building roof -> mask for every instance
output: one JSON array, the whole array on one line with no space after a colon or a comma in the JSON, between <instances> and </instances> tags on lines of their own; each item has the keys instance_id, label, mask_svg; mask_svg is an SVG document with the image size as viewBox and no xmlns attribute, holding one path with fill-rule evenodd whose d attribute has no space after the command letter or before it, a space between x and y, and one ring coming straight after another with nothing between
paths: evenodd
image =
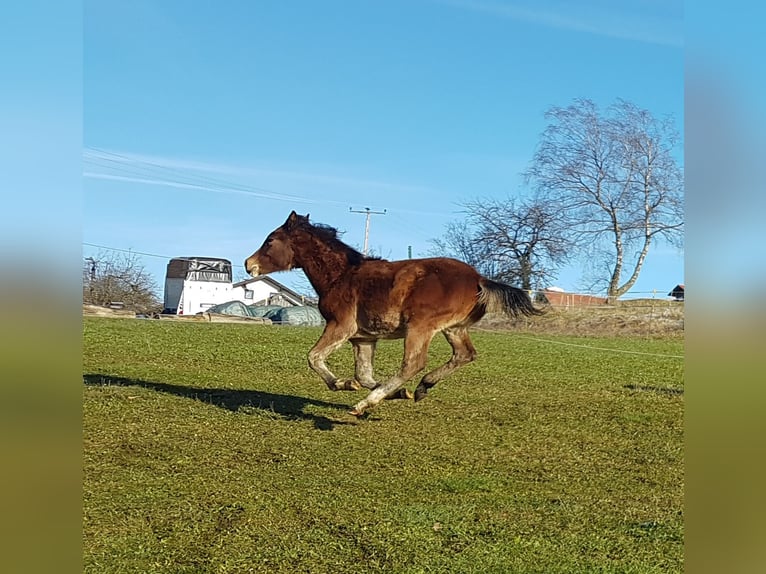
<instances>
[{"instance_id":1,"label":"building roof","mask_svg":"<svg viewBox=\"0 0 766 574\"><path fill-rule=\"evenodd\" d=\"M231 263L228 259L209 257L193 256L195 257L178 257L170 259L167 265L166 278L174 278L189 279L206 281L223 281L230 282L232 278L232 268Z\"/></svg>"},{"instance_id":2,"label":"building roof","mask_svg":"<svg viewBox=\"0 0 766 574\"><path fill-rule=\"evenodd\" d=\"M684 284L677 284L671 291L668 295L677 299L683 299L685 290Z\"/></svg>"},{"instance_id":3,"label":"building roof","mask_svg":"<svg viewBox=\"0 0 766 574\"><path fill-rule=\"evenodd\" d=\"M304 305L309 302L306 297L301 295L270 277L266 275L259 275L259 276L232 284L232 288L245 287L250 284L257 282L263 282L273 288L283 296L297 305Z\"/></svg>"}]
</instances>

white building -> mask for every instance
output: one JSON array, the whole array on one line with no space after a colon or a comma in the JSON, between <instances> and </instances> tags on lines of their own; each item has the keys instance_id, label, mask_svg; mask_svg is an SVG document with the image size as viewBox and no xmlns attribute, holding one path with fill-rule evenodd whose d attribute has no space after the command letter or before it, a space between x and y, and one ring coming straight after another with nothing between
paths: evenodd
<instances>
[{"instance_id":1,"label":"white building","mask_svg":"<svg viewBox=\"0 0 766 574\"><path fill-rule=\"evenodd\" d=\"M202 312L215 305L236 300L248 305L253 304L290 306L307 304L304 297L267 276L262 276L232 284L232 263L227 259L207 257L180 257L171 259L167 266L164 293L163 314L191 315Z\"/></svg>"},{"instance_id":2,"label":"white building","mask_svg":"<svg viewBox=\"0 0 766 574\"><path fill-rule=\"evenodd\" d=\"M164 293L163 314L175 314L192 315L205 310L214 305L230 300L232 284L232 270L231 263L228 259L205 257L181 257L171 259L167 266Z\"/></svg>"},{"instance_id":3,"label":"white building","mask_svg":"<svg viewBox=\"0 0 766 574\"><path fill-rule=\"evenodd\" d=\"M247 304L291 306L298 306L312 303L312 301L307 301L305 297L299 294L266 275L262 275L254 278L239 282L232 285L232 300L237 300Z\"/></svg>"}]
</instances>

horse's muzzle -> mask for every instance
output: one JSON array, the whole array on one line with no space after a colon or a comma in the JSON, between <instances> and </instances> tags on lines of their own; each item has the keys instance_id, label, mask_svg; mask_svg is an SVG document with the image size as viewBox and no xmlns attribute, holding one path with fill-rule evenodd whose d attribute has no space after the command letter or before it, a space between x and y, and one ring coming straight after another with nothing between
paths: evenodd
<instances>
[{"instance_id":1,"label":"horse's muzzle","mask_svg":"<svg viewBox=\"0 0 766 574\"><path fill-rule=\"evenodd\" d=\"M259 276L259 266L257 263L253 262L249 259L245 261L245 268L248 274L249 274L253 277Z\"/></svg>"}]
</instances>

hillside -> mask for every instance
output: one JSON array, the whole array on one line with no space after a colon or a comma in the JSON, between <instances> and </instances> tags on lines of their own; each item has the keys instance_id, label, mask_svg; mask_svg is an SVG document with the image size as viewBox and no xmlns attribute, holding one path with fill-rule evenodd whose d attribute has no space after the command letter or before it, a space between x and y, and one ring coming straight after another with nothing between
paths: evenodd
<instances>
[{"instance_id":1,"label":"hillside","mask_svg":"<svg viewBox=\"0 0 766 574\"><path fill-rule=\"evenodd\" d=\"M651 337L671 337L684 338L684 302L649 299L635 299L608 306L604 305L581 307L548 307L544 316L511 320L495 315L486 316L475 328L495 330L502 329L520 330L539 333L586 336L612 336L643 335Z\"/></svg>"}]
</instances>

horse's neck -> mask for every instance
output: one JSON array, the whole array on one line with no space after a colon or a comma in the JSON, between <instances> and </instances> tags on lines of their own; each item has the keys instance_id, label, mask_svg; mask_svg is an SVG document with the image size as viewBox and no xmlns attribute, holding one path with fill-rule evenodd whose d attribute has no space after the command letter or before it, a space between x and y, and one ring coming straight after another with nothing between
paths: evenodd
<instances>
[{"instance_id":1,"label":"horse's neck","mask_svg":"<svg viewBox=\"0 0 766 574\"><path fill-rule=\"evenodd\" d=\"M323 244L321 250L307 250L303 252L296 253L296 262L303 270L315 290L320 297L330 289L341 278L349 271L350 266L346 252L333 249Z\"/></svg>"}]
</instances>

